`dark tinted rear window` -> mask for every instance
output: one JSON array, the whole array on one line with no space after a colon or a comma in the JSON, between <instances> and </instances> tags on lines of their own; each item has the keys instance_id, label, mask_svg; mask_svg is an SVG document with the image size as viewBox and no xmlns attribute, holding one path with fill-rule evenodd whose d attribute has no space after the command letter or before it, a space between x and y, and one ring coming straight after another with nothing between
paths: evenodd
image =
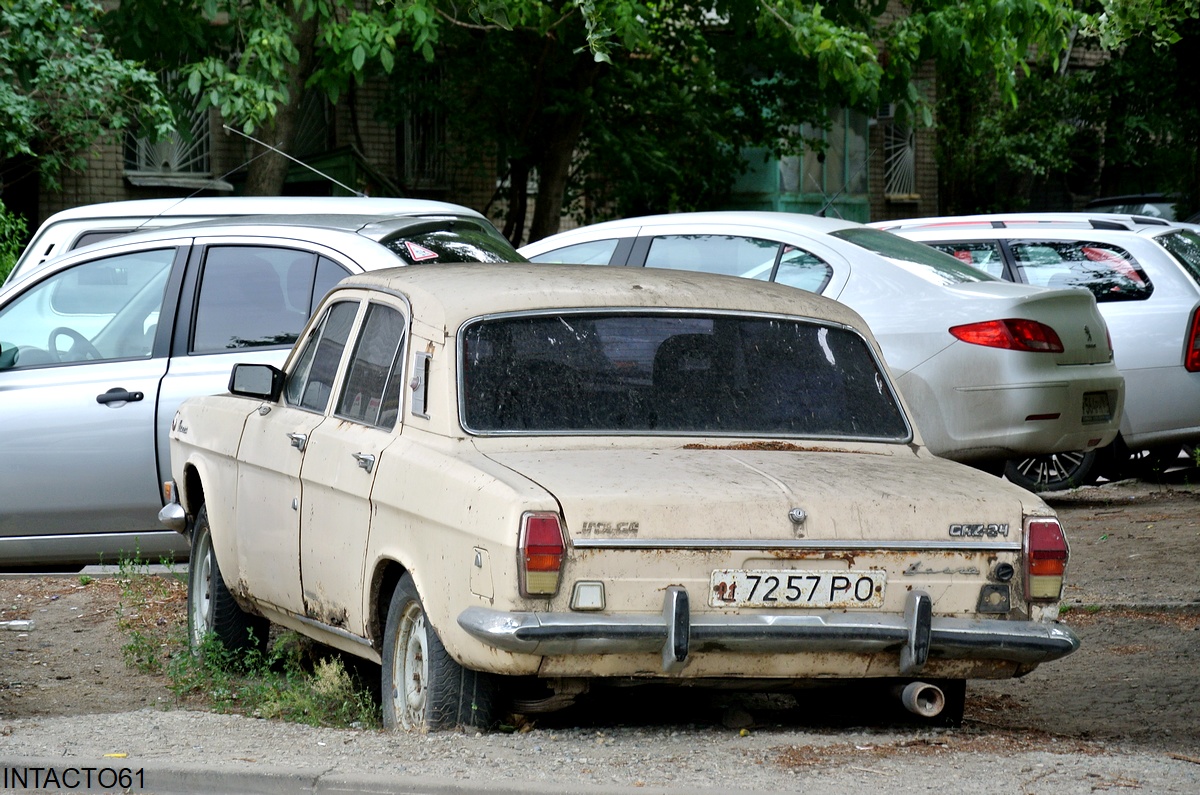
<instances>
[{"instance_id":1,"label":"dark tinted rear window","mask_svg":"<svg viewBox=\"0 0 1200 795\"><path fill-rule=\"evenodd\" d=\"M866 340L848 329L795 319L764 316L647 313L632 311L606 314L576 313L482 319L463 332L462 391L463 423L472 432L722 434L726 435L908 440L910 429Z\"/></svg>"}]
</instances>

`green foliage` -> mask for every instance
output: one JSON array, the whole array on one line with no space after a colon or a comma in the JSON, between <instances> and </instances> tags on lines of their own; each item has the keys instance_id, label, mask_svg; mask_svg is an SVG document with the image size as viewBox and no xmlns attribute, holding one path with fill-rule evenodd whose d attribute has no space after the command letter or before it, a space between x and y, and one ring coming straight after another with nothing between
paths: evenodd
<instances>
[{"instance_id":1,"label":"green foliage","mask_svg":"<svg viewBox=\"0 0 1200 795\"><path fill-rule=\"evenodd\" d=\"M1101 0L1102 9L1100 13L1088 15L1085 19L1085 32L1098 37L1104 47L1109 50L1117 50L1131 40L1140 36L1147 36L1157 45L1174 45L1183 41L1184 33L1181 29L1188 20L1200 19L1200 0Z\"/></svg>"},{"instance_id":2,"label":"green foliage","mask_svg":"<svg viewBox=\"0 0 1200 795\"><path fill-rule=\"evenodd\" d=\"M0 202L0 285L4 282L13 268L27 240L27 225L24 216L9 212L2 202Z\"/></svg>"},{"instance_id":3,"label":"green foliage","mask_svg":"<svg viewBox=\"0 0 1200 795\"><path fill-rule=\"evenodd\" d=\"M311 658L311 645L294 633L283 633L266 655L251 651L238 655L225 648L215 636L209 635L195 655L186 650L172 656L168 669L172 691L180 700L199 698L215 709L317 726L350 727L375 727L379 725L378 707L369 691L349 674L340 659L333 657Z\"/></svg>"},{"instance_id":4,"label":"green foliage","mask_svg":"<svg viewBox=\"0 0 1200 795\"><path fill-rule=\"evenodd\" d=\"M378 726L378 708L370 688L349 673L340 659L293 632L281 633L266 655L255 650L238 654L225 648L213 634L206 637L200 649L190 650L186 622L177 610L184 582L165 561L166 573L154 574L136 554L121 558L116 575L121 596L118 608L118 628L127 637L121 651L127 666L145 673L167 675L170 689L180 701L196 701L220 711L228 711L319 726Z\"/></svg>"},{"instance_id":5,"label":"green foliage","mask_svg":"<svg viewBox=\"0 0 1200 795\"><path fill-rule=\"evenodd\" d=\"M43 178L52 187L63 168L82 168L84 151L107 131L126 129L135 124L152 134L166 134L173 125L172 112L160 93L156 76L136 62L116 57L97 28L101 6L92 0L64 4L53 0L5 0L0 6L0 121L0 161L22 154L37 157Z\"/></svg>"}]
</instances>

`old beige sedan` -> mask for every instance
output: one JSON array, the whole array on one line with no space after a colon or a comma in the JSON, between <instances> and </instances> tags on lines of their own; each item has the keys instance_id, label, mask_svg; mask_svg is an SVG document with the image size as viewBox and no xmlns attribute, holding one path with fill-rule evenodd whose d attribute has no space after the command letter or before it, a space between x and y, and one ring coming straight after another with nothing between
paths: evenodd
<instances>
[{"instance_id":1,"label":"old beige sedan","mask_svg":"<svg viewBox=\"0 0 1200 795\"><path fill-rule=\"evenodd\" d=\"M327 296L281 370L268 365L236 365L228 394L186 400L172 423L172 498L160 518L191 537L189 620L194 644L213 632L228 647L262 642L268 620L381 664L384 720L389 727L489 726L507 706L530 712L561 707L583 692L617 680L762 687L854 678L890 687L915 714L952 723L962 715L966 679L1016 677L1077 649L1078 639L1055 621L1069 547L1051 508L1030 492L928 452L910 421L868 327L845 305L783 286L688 272L513 264L408 267L349 277Z\"/></svg>"}]
</instances>

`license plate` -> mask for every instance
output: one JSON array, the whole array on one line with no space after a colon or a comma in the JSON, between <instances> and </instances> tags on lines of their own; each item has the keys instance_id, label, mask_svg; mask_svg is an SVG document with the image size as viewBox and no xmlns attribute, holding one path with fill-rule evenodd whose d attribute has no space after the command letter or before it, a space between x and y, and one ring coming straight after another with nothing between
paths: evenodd
<instances>
[{"instance_id":1,"label":"license plate","mask_svg":"<svg viewBox=\"0 0 1200 795\"><path fill-rule=\"evenodd\" d=\"M739 570L714 570L711 576L710 607L776 607L780 608L833 607L882 607L887 573L880 571L815 570L811 571Z\"/></svg>"},{"instance_id":2,"label":"license plate","mask_svg":"<svg viewBox=\"0 0 1200 795\"><path fill-rule=\"evenodd\" d=\"M1107 392L1092 392L1083 394L1082 415L1082 422L1087 423L1107 422L1112 416Z\"/></svg>"}]
</instances>

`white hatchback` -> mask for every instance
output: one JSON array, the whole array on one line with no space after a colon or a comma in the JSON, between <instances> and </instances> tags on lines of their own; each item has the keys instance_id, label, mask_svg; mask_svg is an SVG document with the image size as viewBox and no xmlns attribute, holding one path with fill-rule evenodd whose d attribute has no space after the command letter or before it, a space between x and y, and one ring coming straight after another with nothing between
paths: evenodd
<instances>
[{"instance_id":1,"label":"white hatchback","mask_svg":"<svg viewBox=\"0 0 1200 795\"><path fill-rule=\"evenodd\" d=\"M1081 287L1093 294L1110 330L1117 364L1126 380L1126 398L1119 436L1108 449L1085 456L1033 458L1019 464L1026 474L1053 488L1078 485L1099 476L1114 477L1151 474L1177 459L1181 446L1194 446L1200 439L1200 232L1196 228L1140 216L1022 213L1014 214L912 219L877 224L901 236L925 243L1005 279L1039 285Z\"/></svg>"},{"instance_id":2,"label":"white hatchback","mask_svg":"<svg viewBox=\"0 0 1200 795\"><path fill-rule=\"evenodd\" d=\"M613 221L565 232L523 247L519 252L534 261L636 266L713 272L781 283L833 298L853 308L869 323L933 453L1000 473L1007 460L1052 453L1084 451L1105 445L1115 437L1123 399L1123 381L1114 364L1103 320L1091 296L1071 289L1053 290L1009 283L899 237L849 221L774 212L717 212L676 214Z\"/></svg>"}]
</instances>

